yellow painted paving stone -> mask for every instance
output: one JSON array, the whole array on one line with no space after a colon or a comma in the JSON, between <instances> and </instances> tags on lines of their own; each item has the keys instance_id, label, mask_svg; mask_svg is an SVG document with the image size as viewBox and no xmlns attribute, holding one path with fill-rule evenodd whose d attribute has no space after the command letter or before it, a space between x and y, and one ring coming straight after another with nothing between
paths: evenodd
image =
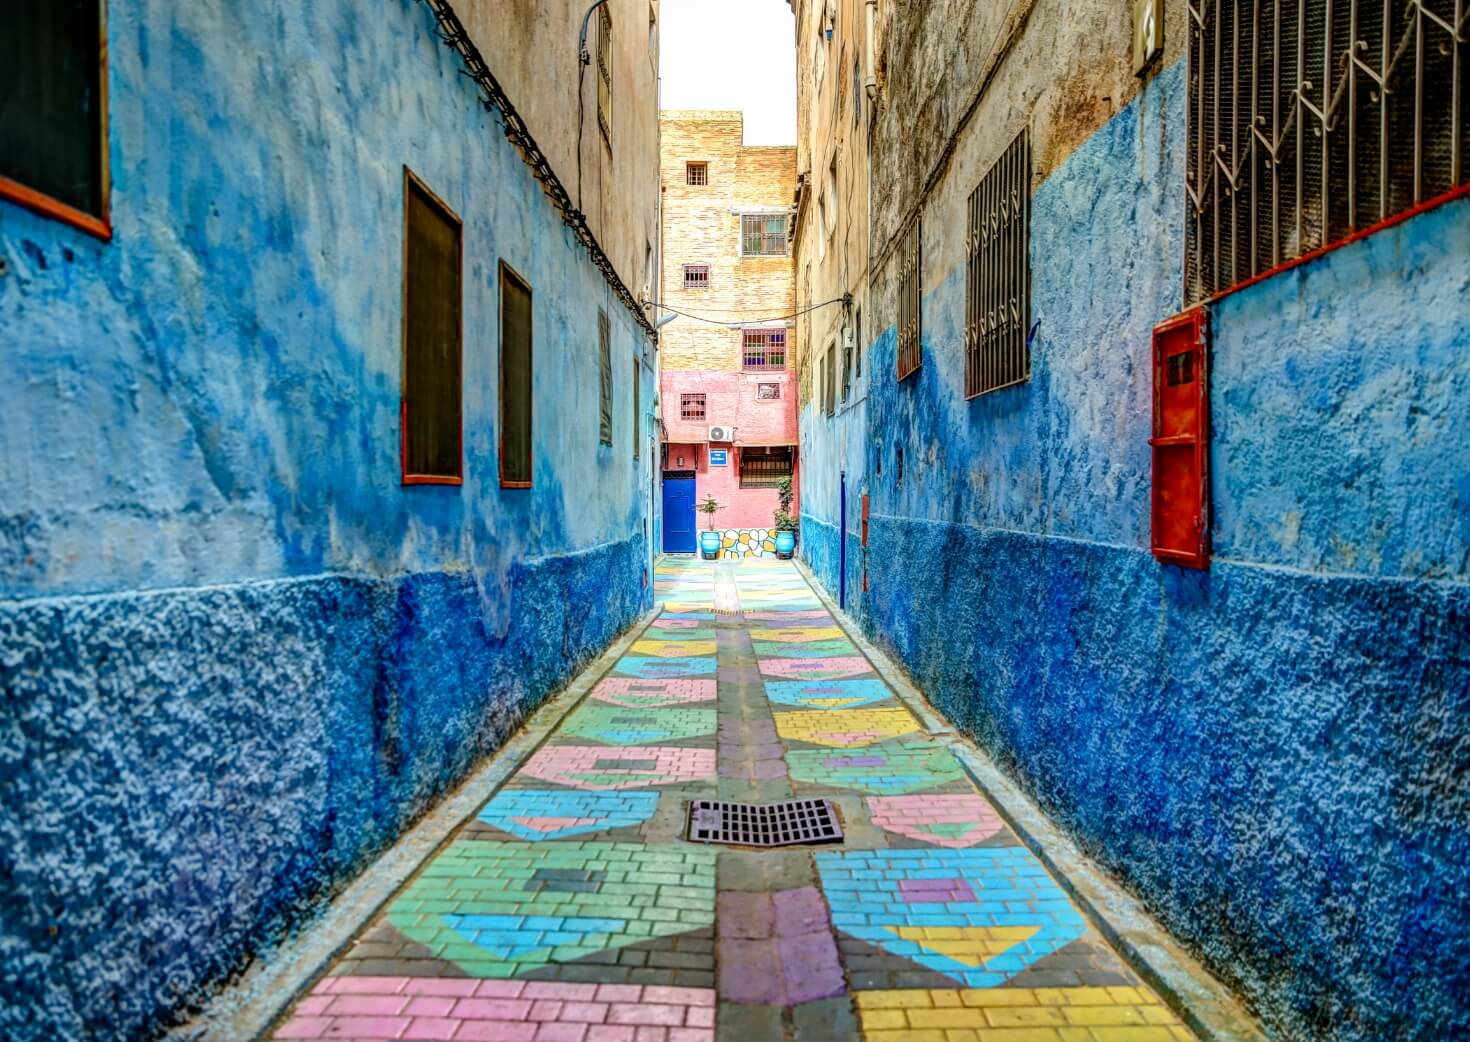
<instances>
[{"instance_id":1,"label":"yellow painted paving stone","mask_svg":"<svg viewBox=\"0 0 1470 1042\"><path fill-rule=\"evenodd\" d=\"M918 731L919 723L907 710L899 707L872 709L850 709L778 712L773 715L780 738L831 747L846 748L863 746Z\"/></svg>"},{"instance_id":2,"label":"yellow painted paving stone","mask_svg":"<svg viewBox=\"0 0 1470 1042\"><path fill-rule=\"evenodd\" d=\"M668 658L714 656L717 650L717 641L689 641L644 639L633 642L630 650L632 654L649 655Z\"/></svg>"},{"instance_id":3,"label":"yellow painted paving stone","mask_svg":"<svg viewBox=\"0 0 1470 1042\"><path fill-rule=\"evenodd\" d=\"M838 626L801 628L793 627L752 629L751 634L752 641L764 641L786 643L804 643L844 638L845 634Z\"/></svg>"},{"instance_id":4,"label":"yellow painted paving stone","mask_svg":"<svg viewBox=\"0 0 1470 1042\"><path fill-rule=\"evenodd\" d=\"M986 961L1026 941L1040 931L1041 924L1021 926L963 927L932 928L896 926L887 928L902 939L913 942L963 964L977 968L983 966Z\"/></svg>"}]
</instances>

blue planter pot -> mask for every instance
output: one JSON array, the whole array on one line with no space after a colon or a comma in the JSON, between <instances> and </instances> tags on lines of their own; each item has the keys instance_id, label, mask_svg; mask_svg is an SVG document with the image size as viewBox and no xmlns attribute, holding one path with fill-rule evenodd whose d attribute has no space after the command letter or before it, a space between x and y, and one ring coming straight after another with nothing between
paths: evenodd
<instances>
[{"instance_id":1,"label":"blue planter pot","mask_svg":"<svg viewBox=\"0 0 1470 1042\"><path fill-rule=\"evenodd\" d=\"M793 532L785 530L779 530L775 536L775 547L778 558L787 559L792 557L795 545L795 536Z\"/></svg>"},{"instance_id":2,"label":"blue planter pot","mask_svg":"<svg viewBox=\"0 0 1470 1042\"><path fill-rule=\"evenodd\" d=\"M700 533L700 544L702 552L704 558L712 560L716 558L721 545L721 537L719 533L710 531Z\"/></svg>"}]
</instances>

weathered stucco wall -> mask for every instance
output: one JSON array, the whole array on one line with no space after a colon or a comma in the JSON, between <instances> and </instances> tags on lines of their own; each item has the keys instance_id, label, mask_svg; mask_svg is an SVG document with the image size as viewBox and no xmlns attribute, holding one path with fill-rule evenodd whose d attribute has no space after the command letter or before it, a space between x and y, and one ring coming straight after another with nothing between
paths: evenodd
<instances>
[{"instance_id":1,"label":"weathered stucco wall","mask_svg":"<svg viewBox=\"0 0 1470 1042\"><path fill-rule=\"evenodd\" d=\"M1038 161L1032 199L1032 379L967 403L963 395L963 202L1016 127L978 118L924 204L923 368L896 383L892 258L875 277L885 316L868 337L865 451L861 460L803 409L803 501L813 510L812 482L845 466L872 498L867 595L853 596L862 573L849 567L849 605L873 638L893 651L939 708L997 756L1101 862L1126 882L1257 1009L1275 1037L1360 1042L1455 1037L1470 1030L1470 916L1466 912L1470 691L1470 485L1470 330L1463 303L1470 288L1470 201L1449 204L1224 299L1211 314L1215 558L1208 574L1161 566L1149 555L1150 328L1178 309L1183 227L1184 66L1176 61L1061 155ZM801 552L835 592L837 531L821 508L803 518ZM875 180L874 223L893 219Z\"/></svg>"},{"instance_id":2,"label":"weathered stucco wall","mask_svg":"<svg viewBox=\"0 0 1470 1042\"><path fill-rule=\"evenodd\" d=\"M653 458L651 346L574 240L419 3L229 6L111 0L109 14L113 242L107 244L0 203L0 323L7 353L0 386L0 983L0 1036L16 1039L144 1037L316 907L651 602L647 568ZM399 484L403 189L405 163L464 219L464 486ZM498 263L503 257L535 289L535 488L501 491L498 481ZM597 308L606 308L613 328L614 445L598 445ZM634 372L641 379L640 460L632 459ZM638 184L654 195L653 165Z\"/></svg>"}]
</instances>

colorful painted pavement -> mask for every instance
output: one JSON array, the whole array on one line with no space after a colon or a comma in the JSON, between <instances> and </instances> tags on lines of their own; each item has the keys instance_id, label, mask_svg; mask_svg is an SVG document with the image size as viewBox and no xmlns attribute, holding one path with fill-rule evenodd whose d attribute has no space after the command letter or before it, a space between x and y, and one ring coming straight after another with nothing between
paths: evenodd
<instances>
[{"instance_id":1,"label":"colorful painted pavement","mask_svg":"<svg viewBox=\"0 0 1470 1042\"><path fill-rule=\"evenodd\" d=\"M657 569L662 613L510 779L386 907L275 1029L275 1039L576 1042L684 1042L857 1039L934 1042L1186 1042L1194 1037L1104 942L973 785L948 747L925 732L788 562L670 560ZM687 801L700 797L760 801L819 795L835 800L847 835L841 846L761 851L683 842Z\"/></svg>"}]
</instances>

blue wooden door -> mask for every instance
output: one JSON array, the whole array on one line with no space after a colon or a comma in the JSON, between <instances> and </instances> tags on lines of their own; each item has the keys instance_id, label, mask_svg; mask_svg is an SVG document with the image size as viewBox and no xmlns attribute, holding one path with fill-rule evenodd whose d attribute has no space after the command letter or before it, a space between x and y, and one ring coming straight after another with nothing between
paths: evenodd
<instances>
[{"instance_id":1,"label":"blue wooden door","mask_svg":"<svg viewBox=\"0 0 1470 1042\"><path fill-rule=\"evenodd\" d=\"M696 549L695 512L694 507L695 481L693 476L681 476L665 474L663 482L663 550L670 553L693 553Z\"/></svg>"}]
</instances>

